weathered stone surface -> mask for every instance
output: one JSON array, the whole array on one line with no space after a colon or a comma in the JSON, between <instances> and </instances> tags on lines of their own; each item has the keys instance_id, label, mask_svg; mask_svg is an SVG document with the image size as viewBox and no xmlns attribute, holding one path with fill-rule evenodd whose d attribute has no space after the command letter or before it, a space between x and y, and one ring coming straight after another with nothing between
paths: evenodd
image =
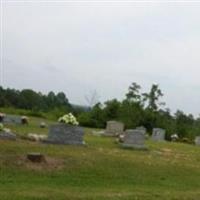
<instances>
[{"instance_id":1,"label":"weathered stone surface","mask_svg":"<svg viewBox=\"0 0 200 200\"><path fill-rule=\"evenodd\" d=\"M153 130L152 137L151 135L152 140L157 141L165 141L165 130L161 128L154 128Z\"/></svg>"},{"instance_id":2,"label":"weathered stone surface","mask_svg":"<svg viewBox=\"0 0 200 200\"><path fill-rule=\"evenodd\" d=\"M139 126L141 127L136 127L137 130L143 131L144 134L146 134L146 128L143 126Z\"/></svg>"},{"instance_id":3,"label":"weathered stone surface","mask_svg":"<svg viewBox=\"0 0 200 200\"><path fill-rule=\"evenodd\" d=\"M145 135L143 131L135 129L128 129L130 130L126 130L123 140L123 142L122 146L125 147L129 147L139 149L146 149L145 142Z\"/></svg>"},{"instance_id":4,"label":"weathered stone surface","mask_svg":"<svg viewBox=\"0 0 200 200\"><path fill-rule=\"evenodd\" d=\"M0 131L0 139L12 140L16 140L16 135L15 134L8 131Z\"/></svg>"},{"instance_id":5,"label":"weathered stone surface","mask_svg":"<svg viewBox=\"0 0 200 200\"><path fill-rule=\"evenodd\" d=\"M80 145L84 144L83 138L84 134L84 132L83 128L79 126L75 126L62 123L58 124L57 124L50 126L49 131L48 137L44 142L48 143L59 144L65 144Z\"/></svg>"},{"instance_id":6,"label":"weathered stone surface","mask_svg":"<svg viewBox=\"0 0 200 200\"><path fill-rule=\"evenodd\" d=\"M2 122L5 124L21 124L21 118L17 116L11 115L5 115L5 117L4 117Z\"/></svg>"},{"instance_id":7,"label":"weathered stone surface","mask_svg":"<svg viewBox=\"0 0 200 200\"><path fill-rule=\"evenodd\" d=\"M195 145L200 146L200 136L196 136L195 139Z\"/></svg>"},{"instance_id":8,"label":"weathered stone surface","mask_svg":"<svg viewBox=\"0 0 200 200\"><path fill-rule=\"evenodd\" d=\"M122 134L124 130L124 124L120 122L114 121L108 121L107 124L106 128L105 135L112 136L116 136Z\"/></svg>"}]
</instances>

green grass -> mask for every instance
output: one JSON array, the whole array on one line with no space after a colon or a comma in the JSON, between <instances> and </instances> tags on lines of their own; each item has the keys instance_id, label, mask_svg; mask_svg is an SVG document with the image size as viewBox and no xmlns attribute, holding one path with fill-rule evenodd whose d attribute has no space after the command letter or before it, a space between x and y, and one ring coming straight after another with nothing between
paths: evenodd
<instances>
[{"instance_id":1,"label":"green grass","mask_svg":"<svg viewBox=\"0 0 200 200\"><path fill-rule=\"evenodd\" d=\"M140 151L121 148L116 142L114 138L101 137L92 135L92 129L85 129L85 136L86 146L54 145L43 144L24 140L10 141L0 141L0 200L84 200L161 200L200 200L200 148L192 145L177 143L162 142L158 143L147 141L148 151ZM44 119L35 118L31 118L28 126L19 125L17 126L8 126L19 135L23 135L29 132L42 133L46 134L49 130L39 128L38 123ZM53 160L51 164L35 164L27 163L24 158L28 152L42 152L48 159ZM45 121L51 125L52 121Z\"/></svg>"}]
</instances>

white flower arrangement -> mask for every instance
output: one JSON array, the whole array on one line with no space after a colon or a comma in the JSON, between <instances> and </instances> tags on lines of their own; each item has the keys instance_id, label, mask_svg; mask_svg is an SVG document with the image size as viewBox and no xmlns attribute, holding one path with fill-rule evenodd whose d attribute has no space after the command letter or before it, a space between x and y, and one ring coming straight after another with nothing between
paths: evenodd
<instances>
[{"instance_id":1,"label":"white flower arrangement","mask_svg":"<svg viewBox=\"0 0 200 200\"><path fill-rule=\"evenodd\" d=\"M74 125L79 125L78 121L77 120L73 115L74 114L71 113L67 114L63 116L58 119L58 122L63 123Z\"/></svg>"}]
</instances>

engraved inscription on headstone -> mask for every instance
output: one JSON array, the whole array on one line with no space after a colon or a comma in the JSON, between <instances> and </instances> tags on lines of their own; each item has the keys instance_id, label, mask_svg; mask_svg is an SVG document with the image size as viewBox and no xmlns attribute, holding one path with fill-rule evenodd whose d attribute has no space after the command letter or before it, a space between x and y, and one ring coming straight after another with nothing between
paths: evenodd
<instances>
[{"instance_id":1,"label":"engraved inscription on headstone","mask_svg":"<svg viewBox=\"0 0 200 200\"><path fill-rule=\"evenodd\" d=\"M122 146L125 147L130 147L138 149L146 149L145 142L145 135L142 131L135 129L128 129L130 130L126 130Z\"/></svg>"},{"instance_id":2,"label":"engraved inscription on headstone","mask_svg":"<svg viewBox=\"0 0 200 200\"><path fill-rule=\"evenodd\" d=\"M65 144L80 145L84 144L83 138L84 134L84 132L83 128L79 126L75 126L61 123L62 124L58 124L50 126L49 131L48 137L45 141L46 143L61 144Z\"/></svg>"},{"instance_id":3,"label":"engraved inscription on headstone","mask_svg":"<svg viewBox=\"0 0 200 200\"><path fill-rule=\"evenodd\" d=\"M107 124L106 128L105 135L112 136L116 136L121 134L122 132L123 134L124 128L124 124L120 122L114 121L108 121Z\"/></svg>"},{"instance_id":4,"label":"engraved inscription on headstone","mask_svg":"<svg viewBox=\"0 0 200 200\"><path fill-rule=\"evenodd\" d=\"M153 131L152 136L152 140L157 141L165 141L165 130L160 128L154 128Z\"/></svg>"}]
</instances>

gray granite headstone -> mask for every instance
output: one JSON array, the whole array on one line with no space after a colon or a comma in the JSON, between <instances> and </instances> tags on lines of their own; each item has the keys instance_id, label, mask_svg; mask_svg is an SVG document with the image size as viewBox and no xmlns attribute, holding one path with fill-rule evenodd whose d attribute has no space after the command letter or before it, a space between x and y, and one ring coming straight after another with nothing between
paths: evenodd
<instances>
[{"instance_id":1,"label":"gray granite headstone","mask_svg":"<svg viewBox=\"0 0 200 200\"><path fill-rule=\"evenodd\" d=\"M0 131L0 139L12 140L16 140L16 135L13 133L5 131Z\"/></svg>"},{"instance_id":2,"label":"gray granite headstone","mask_svg":"<svg viewBox=\"0 0 200 200\"><path fill-rule=\"evenodd\" d=\"M195 139L195 145L200 146L200 136L196 136Z\"/></svg>"},{"instance_id":3,"label":"gray granite headstone","mask_svg":"<svg viewBox=\"0 0 200 200\"><path fill-rule=\"evenodd\" d=\"M59 144L65 144L80 145L84 144L83 138L84 134L84 132L83 128L79 126L75 126L62 123L59 124L51 125L49 129L49 132L48 137L44 142L48 143Z\"/></svg>"},{"instance_id":4,"label":"gray granite headstone","mask_svg":"<svg viewBox=\"0 0 200 200\"><path fill-rule=\"evenodd\" d=\"M21 118L17 116L11 115L6 115L3 119L3 123L6 124L21 124Z\"/></svg>"},{"instance_id":5,"label":"gray granite headstone","mask_svg":"<svg viewBox=\"0 0 200 200\"><path fill-rule=\"evenodd\" d=\"M139 126L141 127L136 127L137 130L143 131L144 134L146 134L146 128L143 126Z\"/></svg>"},{"instance_id":6,"label":"gray granite headstone","mask_svg":"<svg viewBox=\"0 0 200 200\"><path fill-rule=\"evenodd\" d=\"M129 147L137 149L147 149L145 145L145 136L144 132L136 129L128 129L130 130L126 130L123 141L122 146L125 147Z\"/></svg>"},{"instance_id":7,"label":"gray granite headstone","mask_svg":"<svg viewBox=\"0 0 200 200\"><path fill-rule=\"evenodd\" d=\"M106 128L105 135L112 136L116 136L122 134L124 130L124 124L120 122L114 121L108 121L107 124Z\"/></svg>"},{"instance_id":8,"label":"gray granite headstone","mask_svg":"<svg viewBox=\"0 0 200 200\"><path fill-rule=\"evenodd\" d=\"M154 128L153 131L152 136L152 140L157 141L165 141L165 130L160 128Z\"/></svg>"}]
</instances>

